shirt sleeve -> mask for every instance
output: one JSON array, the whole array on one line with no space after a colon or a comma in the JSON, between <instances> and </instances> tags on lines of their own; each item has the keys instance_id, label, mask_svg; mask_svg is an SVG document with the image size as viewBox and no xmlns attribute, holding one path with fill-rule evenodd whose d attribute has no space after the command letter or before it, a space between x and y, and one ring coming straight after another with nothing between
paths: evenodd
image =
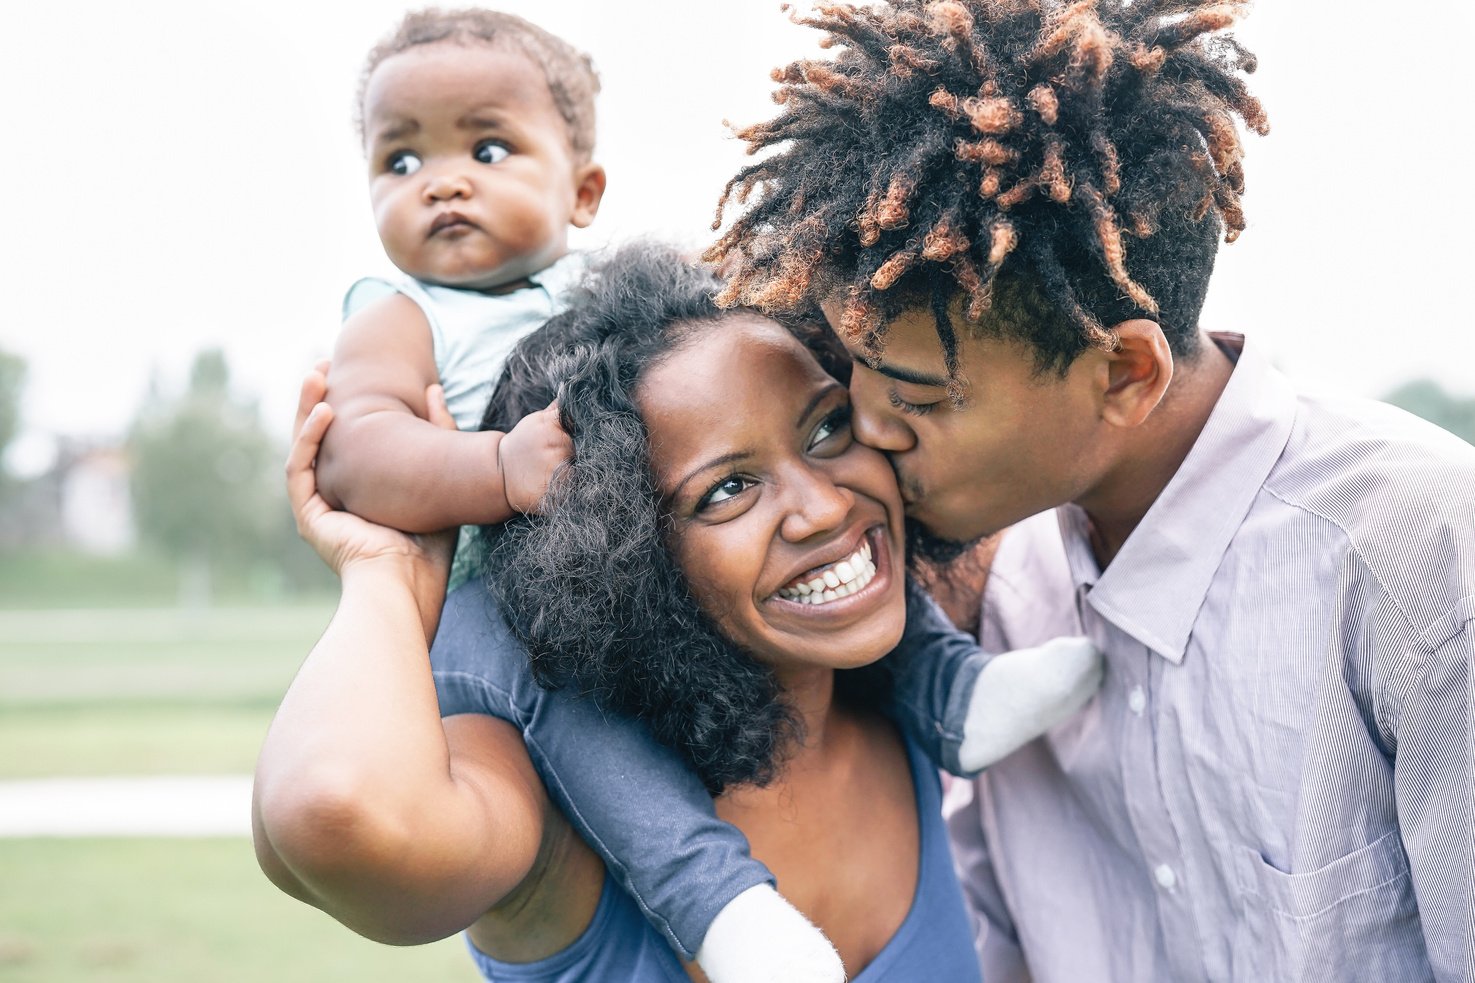
<instances>
[{"instance_id":1,"label":"shirt sleeve","mask_svg":"<svg viewBox=\"0 0 1475 983\"><path fill-rule=\"evenodd\" d=\"M902 640L889 660L892 668L893 687L890 703L893 716L936 764L955 775L965 774L959 759L968 702L979 675L989 659L972 637L956 629L926 592L909 578L906 585L907 620Z\"/></svg>"},{"instance_id":2,"label":"shirt sleeve","mask_svg":"<svg viewBox=\"0 0 1475 983\"><path fill-rule=\"evenodd\" d=\"M1409 859L1411 878L1431 967L1440 982L1475 979L1475 823L1475 679L1470 672L1475 650L1475 600L1471 598L1456 631L1429 654L1422 672L1405 695L1395 729L1397 739L1394 772L1401 836Z\"/></svg>"}]
</instances>

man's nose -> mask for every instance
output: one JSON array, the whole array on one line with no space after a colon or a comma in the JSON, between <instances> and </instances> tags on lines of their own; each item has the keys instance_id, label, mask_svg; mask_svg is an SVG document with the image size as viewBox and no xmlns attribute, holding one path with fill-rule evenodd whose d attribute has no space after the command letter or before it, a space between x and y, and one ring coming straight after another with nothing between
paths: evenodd
<instances>
[{"instance_id":1,"label":"man's nose","mask_svg":"<svg viewBox=\"0 0 1475 983\"><path fill-rule=\"evenodd\" d=\"M470 181L460 171L446 169L432 174L426 179L422 191L422 197L427 205L458 198L469 198L471 193Z\"/></svg>"},{"instance_id":2,"label":"man's nose","mask_svg":"<svg viewBox=\"0 0 1475 983\"><path fill-rule=\"evenodd\" d=\"M886 392L887 384L883 376L863 365L856 364L852 373L850 384L852 408L852 429L855 437L863 444L888 453L901 453L911 450L916 444L915 434L898 410L891 405Z\"/></svg>"}]
</instances>

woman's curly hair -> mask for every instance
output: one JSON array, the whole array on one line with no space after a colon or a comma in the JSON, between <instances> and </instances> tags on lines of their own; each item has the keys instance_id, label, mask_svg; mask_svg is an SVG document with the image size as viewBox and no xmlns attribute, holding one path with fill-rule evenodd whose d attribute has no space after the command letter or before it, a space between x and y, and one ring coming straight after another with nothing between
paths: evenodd
<instances>
[{"instance_id":1,"label":"woman's curly hair","mask_svg":"<svg viewBox=\"0 0 1475 983\"><path fill-rule=\"evenodd\" d=\"M767 782L798 728L771 671L728 641L698 604L668 549L669 524L650 470L648 438L635 398L645 372L697 335L720 330L732 315L714 302L721 285L709 270L685 261L675 250L652 244L626 245L597 267L571 299L571 308L522 341L509 357L484 417L483 428L506 431L525 415L558 400L563 425L575 444L575 462L557 475L538 513L483 527L485 581L513 630L529 651L534 675L544 686L572 688L610 710L646 720L658 740L682 752L714 794L733 784Z\"/></svg>"},{"instance_id":2,"label":"woman's curly hair","mask_svg":"<svg viewBox=\"0 0 1475 983\"><path fill-rule=\"evenodd\" d=\"M1221 230L1231 242L1244 227L1242 150L1235 119L1263 135L1269 122L1240 76L1255 69L1255 57L1222 31L1242 13L1246 0L888 0L864 6L820 2L812 15L794 18L827 33L821 45L840 49L834 58L797 61L774 73L781 110L774 119L738 130L751 152L772 151L734 176L719 202L716 229L730 204L747 206L707 255L730 275L721 301L777 310L833 298L844 302L838 331L869 359L880 359L887 325L906 307L931 306L950 376L956 381L958 344L953 321L957 300L972 330L1015 338L1034 348L1038 366L1062 370L1087 348L1114 349L1113 325L1137 316L1156 319L1180 358L1197 352L1197 326Z\"/></svg>"}]
</instances>

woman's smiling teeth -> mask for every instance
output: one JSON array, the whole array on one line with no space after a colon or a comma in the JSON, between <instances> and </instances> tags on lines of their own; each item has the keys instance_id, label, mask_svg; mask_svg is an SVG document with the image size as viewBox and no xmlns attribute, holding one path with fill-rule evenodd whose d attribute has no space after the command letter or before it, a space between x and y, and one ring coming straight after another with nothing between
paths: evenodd
<instances>
[{"instance_id":1,"label":"woman's smiling teeth","mask_svg":"<svg viewBox=\"0 0 1475 983\"><path fill-rule=\"evenodd\" d=\"M802 604L819 605L853 594L865 588L876 575L877 569L872 559L872 551L869 542L863 542L860 549L848 557L812 573L777 592L779 597Z\"/></svg>"}]
</instances>

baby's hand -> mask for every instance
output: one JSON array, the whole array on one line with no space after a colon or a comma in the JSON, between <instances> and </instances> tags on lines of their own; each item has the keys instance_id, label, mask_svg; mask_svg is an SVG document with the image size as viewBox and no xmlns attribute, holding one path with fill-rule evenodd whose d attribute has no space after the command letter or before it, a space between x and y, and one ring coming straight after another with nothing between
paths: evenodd
<instances>
[{"instance_id":1,"label":"baby's hand","mask_svg":"<svg viewBox=\"0 0 1475 983\"><path fill-rule=\"evenodd\" d=\"M557 469L573 459L573 445L570 437L561 427L557 402L526 416L504 436L498 446L498 465L502 476L504 493L510 508L517 513L535 513Z\"/></svg>"}]
</instances>

